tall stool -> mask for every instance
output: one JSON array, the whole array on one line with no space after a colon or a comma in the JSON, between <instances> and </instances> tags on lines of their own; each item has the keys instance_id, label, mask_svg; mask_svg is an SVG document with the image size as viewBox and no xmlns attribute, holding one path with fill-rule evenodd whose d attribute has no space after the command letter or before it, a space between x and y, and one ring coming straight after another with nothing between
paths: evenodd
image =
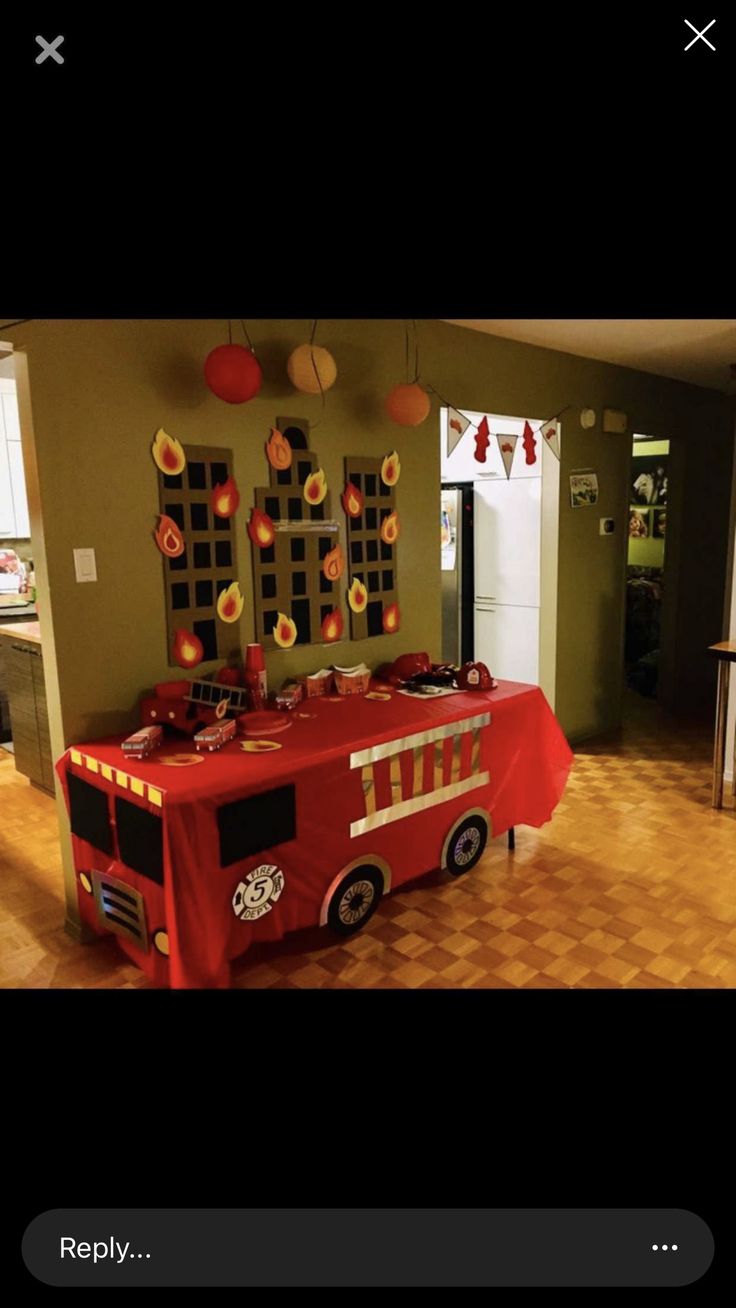
<instances>
[{"instance_id":1,"label":"tall stool","mask_svg":"<svg viewBox=\"0 0 736 1308\"><path fill-rule=\"evenodd\" d=\"M729 688L730 664L736 661L736 640L729 640L709 646L709 652L719 660L715 737L714 749L712 808L719 809L723 807L723 794L726 748L727 744L726 737ZM736 795L736 739L734 745L732 794Z\"/></svg>"}]
</instances>

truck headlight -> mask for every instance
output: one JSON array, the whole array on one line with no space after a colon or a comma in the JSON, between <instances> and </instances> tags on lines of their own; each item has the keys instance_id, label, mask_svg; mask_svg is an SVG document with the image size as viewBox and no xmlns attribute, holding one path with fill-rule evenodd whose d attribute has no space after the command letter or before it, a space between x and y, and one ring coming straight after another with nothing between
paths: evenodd
<instances>
[{"instance_id":1,"label":"truck headlight","mask_svg":"<svg viewBox=\"0 0 736 1308\"><path fill-rule=\"evenodd\" d=\"M159 953L167 957L169 956L169 940L167 932L163 929L159 929L153 933L153 942L155 947Z\"/></svg>"}]
</instances>

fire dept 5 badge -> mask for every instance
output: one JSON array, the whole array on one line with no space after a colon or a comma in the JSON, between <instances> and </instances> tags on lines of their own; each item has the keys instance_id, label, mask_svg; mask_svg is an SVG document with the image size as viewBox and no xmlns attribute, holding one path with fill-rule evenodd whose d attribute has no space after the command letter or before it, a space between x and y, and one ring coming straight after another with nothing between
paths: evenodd
<instances>
[{"instance_id":1,"label":"fire dept 5 badge","mask_svg":"<svg viewBox=\"0 0 736 1308\"><path fill-rule=\"evenodd\" d=\"M284 886L284 876L280 869L273 865L262 865L247 874L245 880L240 882L233 897L232 904L235 915L243 921L254 920L269 912L282 893Z\"/></svg>"}]
</instances>

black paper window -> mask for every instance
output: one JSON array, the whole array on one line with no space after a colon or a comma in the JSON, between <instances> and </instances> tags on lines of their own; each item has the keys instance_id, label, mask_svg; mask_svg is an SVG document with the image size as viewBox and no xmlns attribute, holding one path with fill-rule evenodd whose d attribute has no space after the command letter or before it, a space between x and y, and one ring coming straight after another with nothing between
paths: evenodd
<instances>
[{"instance_id":1,"label":"black paper window","mask_svg":"<svg viewBox=\"0 0 736 1308\"><path fill-rule=\"evenodd\" d=\"M110 824L107 794L69 771L67 778L70 806L70 821L71 829L74 834L108 855L113 853L112 829Z\"/></svg>"},{"instance_id":2,"label":"black paper window","mask_svg":"<svg viewBox=\"0 0 736 1308\"><path fill-rule=\"evenodd\" d=\"M287 785L267 792L219 806L217 814L220 844L220 863L223 868L262 851L283 844L294 839L296 834L295 785Z\"/></svg>"},{"instance_id":3,"label":"black paper window","mask_svg":"<svg viewBox=\"0 0 736 1308\"><path fill-rule=\"evenodd\" d=\"M115 797L115 809L119 849L121 861L130 868L160 885L163 885L163 839L161 818L123 798Z\"/></svg>"}]
</instances>

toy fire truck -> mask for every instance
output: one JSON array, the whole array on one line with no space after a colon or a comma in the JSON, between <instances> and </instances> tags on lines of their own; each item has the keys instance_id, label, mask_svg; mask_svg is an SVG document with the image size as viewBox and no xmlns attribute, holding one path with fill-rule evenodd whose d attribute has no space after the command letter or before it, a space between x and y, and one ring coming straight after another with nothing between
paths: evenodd
<instances>
[{"instance_id":1,"label":"toy fire truck","mask_svg":"<svg viewBox=\"0 0 736 1308\"><path fill-rule=\"evenodd\" d=\"M194 736L195 750L212 752L218 750L236 735L236 721L231 718L225 718L206 727Z\"/></svg>"},{"instance_id":2,"label":"toy fire truck","mask_svg":"<svg viewBox=\"0 0 736 1308\"><path fill-rule=\"evenodd\" d=\"M121 749L127 758L139 760L147 757L163 743L163 728L159 725L143 726L121 744Z\"/></svg>"}]
</instances>

